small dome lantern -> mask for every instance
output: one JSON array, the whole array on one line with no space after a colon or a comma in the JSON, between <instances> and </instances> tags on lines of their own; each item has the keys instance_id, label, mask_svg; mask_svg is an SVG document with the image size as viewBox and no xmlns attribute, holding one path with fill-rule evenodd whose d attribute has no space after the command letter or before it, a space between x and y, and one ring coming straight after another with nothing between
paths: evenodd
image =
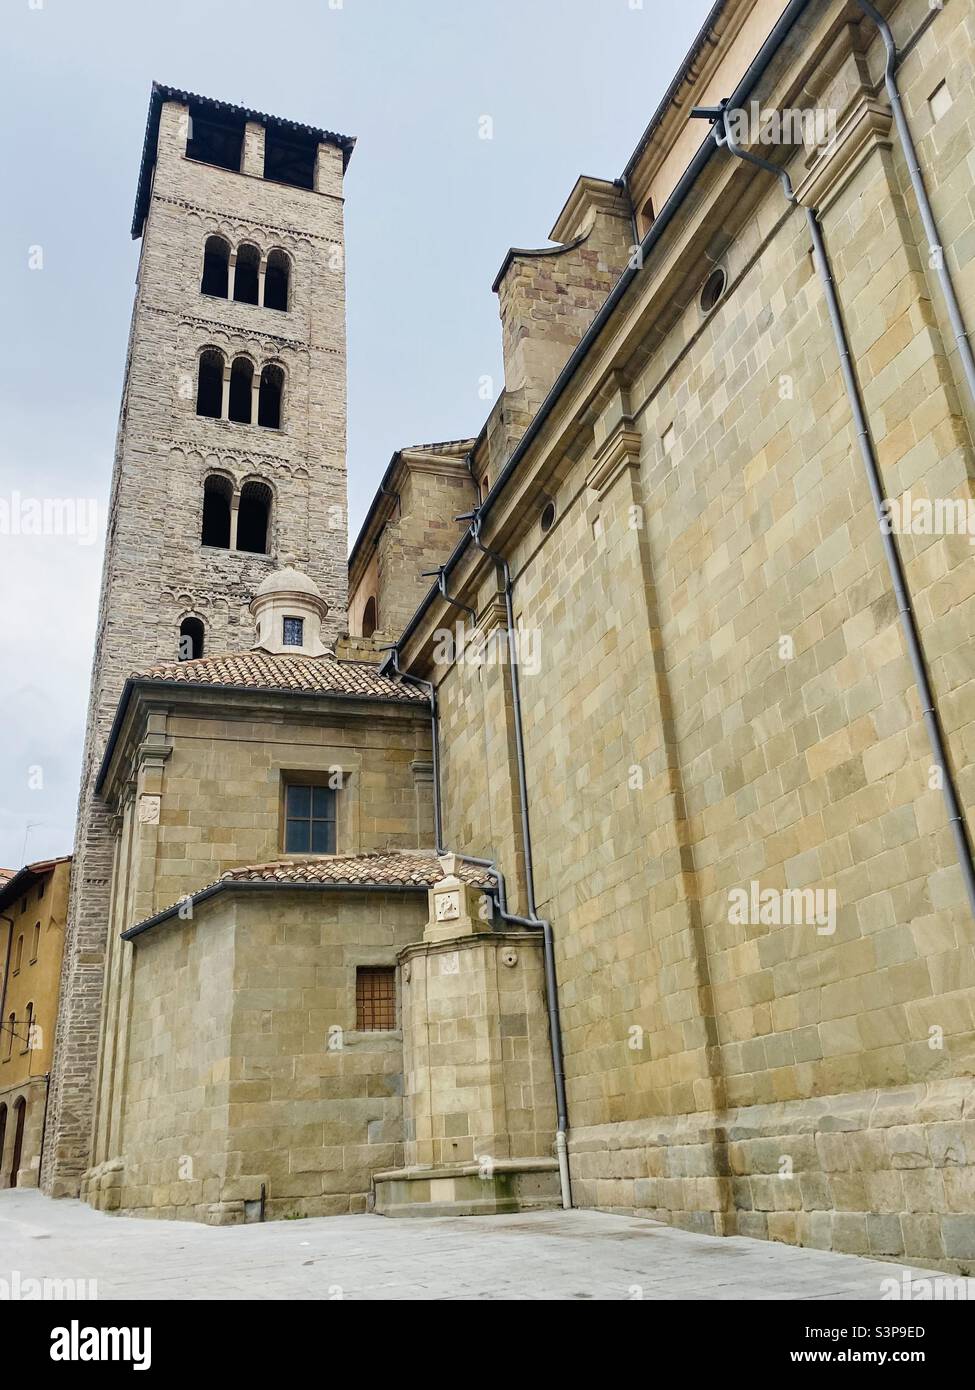
<instances>
[{"instance_id":1,"label":"small dome lantern","mask_svg":"<svg viewBox=\"0 0 975 1390\"><path fill-rule=\"evenodd\" d=\"M272 573L259 586L248 608L257 625L256 648L274 655L299 655L310 657L335 654L322 641L322 624L329 608L316 584L308 576L293 568L288 567Z\"/></svg>"}]
</instances>

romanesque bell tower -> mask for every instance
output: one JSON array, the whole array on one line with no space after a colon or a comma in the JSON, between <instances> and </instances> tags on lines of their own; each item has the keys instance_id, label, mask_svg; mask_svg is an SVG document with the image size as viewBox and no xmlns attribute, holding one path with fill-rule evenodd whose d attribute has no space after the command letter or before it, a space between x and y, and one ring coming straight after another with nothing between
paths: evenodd
<instances>
[{"instance_id":1,"label":"romanesque bell tower","mask_svg":"<svg viewBox=\"0 0 975 1390\"><path fill-rule=\"evenodd\" d=\"M347 596L345 295L342 179L355 142L347 137L153 84L132 232L141 249L114 467L75 847L71 902L41 1182L53 1195L76 1195L88 1161L113 840L107 814L93 796L93 784L127 674L154 662L245 649L255 640L247 605L261 581L275 568L292 564L315 580L328 603L327 637L344 632Z\"/></svg>"}]
</instances>

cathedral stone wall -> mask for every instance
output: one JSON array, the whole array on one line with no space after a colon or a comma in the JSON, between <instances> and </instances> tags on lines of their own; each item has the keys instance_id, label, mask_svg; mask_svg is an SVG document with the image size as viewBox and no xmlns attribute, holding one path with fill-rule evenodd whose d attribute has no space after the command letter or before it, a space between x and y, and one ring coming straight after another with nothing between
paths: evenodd
<instances>
[{"instance_id":1,"label":"cathedral stone wall","mask_svg":"<svg viewBox=\"0 0 975 1390\"><path fill-rule=\"evenodd\" d=\"M518 625L539 661L521 676L538 910L554 923L568 1083L574 1196L581 1205L649 1213L701 1231L762 1236L961 1269L975 1261L975 1084L975 935L920 710L803 212L789 208L775 179L722 157L710 164L604 338L576 378L493 514L484 538L510 559ZM950 335L879 86L883 51L871 28L845 25L824 6L800 45L787 42L763 101L804 89L838 113L838 139L828 151L803 151L791 164L800 198L819 209L888 495L971 500L975 459ZM457 616L437 604L406 654L440 682L447 846L518 865L519 825L484 788L513 775L510 701L487 723L487 693L506 673L435 659L434 629ZM952 760L967 808L975 801L975 569L968 534L898 537ZM968 0L951 0L903 68L951 260L969 262L971 124L948 114L943 132L917 115L942 75L963 94L974 15ZM791 893L821 891L825 916L777 919L735 906L754 883L786 912ZM452 575L452 590L485 613L496 601L495 578L469 558ZM895 20L902 44L929 15L926 5L901 4ZM698 294L716 265L727 273L727 291L710 314ZM975 282L964 268L958 279L968 321L975 322ZM555 499L555 523L543 530L538 496Z\"/></svg>"}]
</instances>

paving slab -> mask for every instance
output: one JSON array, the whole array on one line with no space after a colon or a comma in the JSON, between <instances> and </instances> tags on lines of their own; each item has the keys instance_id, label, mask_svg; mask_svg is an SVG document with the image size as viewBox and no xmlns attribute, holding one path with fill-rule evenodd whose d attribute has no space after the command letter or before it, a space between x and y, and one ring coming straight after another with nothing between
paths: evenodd
<instances>
[{"instance_id":1,"label":"paving slab","mask_svg":"<svg viewBox=\"0 0 975 1390\"><path fill-rule=\"evenodd\" d=\"M882 1300L890 1279L931 1278L931 1272L893 1263L739 1237L721 1239L688 1233L648 1220L586 1210L483 1217L395 1220L369 1214L216 1229L198 1224L108 1216L74 1200L51 1200L32 1190L0 1191L0 1293L8 1280L70 1280L97 1299L230 1300L478 1300Z\"/></svg>"}]
</instances>

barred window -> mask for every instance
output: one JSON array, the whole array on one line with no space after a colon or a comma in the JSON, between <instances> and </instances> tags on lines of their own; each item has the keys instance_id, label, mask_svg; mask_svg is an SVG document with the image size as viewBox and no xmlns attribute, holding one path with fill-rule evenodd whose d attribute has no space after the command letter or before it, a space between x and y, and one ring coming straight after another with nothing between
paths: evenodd
<instances>
[{"instance_id":1,"label":"barred window","mask_svg":"<svg viewBox=\"0 0 975 1390\"><path fill-rule=\"evenodd\" d=\"M390 1031L396 1029L396 971L394 967L358 967L356 974L356 1031Z\"/></svg>"}]
</instances>

